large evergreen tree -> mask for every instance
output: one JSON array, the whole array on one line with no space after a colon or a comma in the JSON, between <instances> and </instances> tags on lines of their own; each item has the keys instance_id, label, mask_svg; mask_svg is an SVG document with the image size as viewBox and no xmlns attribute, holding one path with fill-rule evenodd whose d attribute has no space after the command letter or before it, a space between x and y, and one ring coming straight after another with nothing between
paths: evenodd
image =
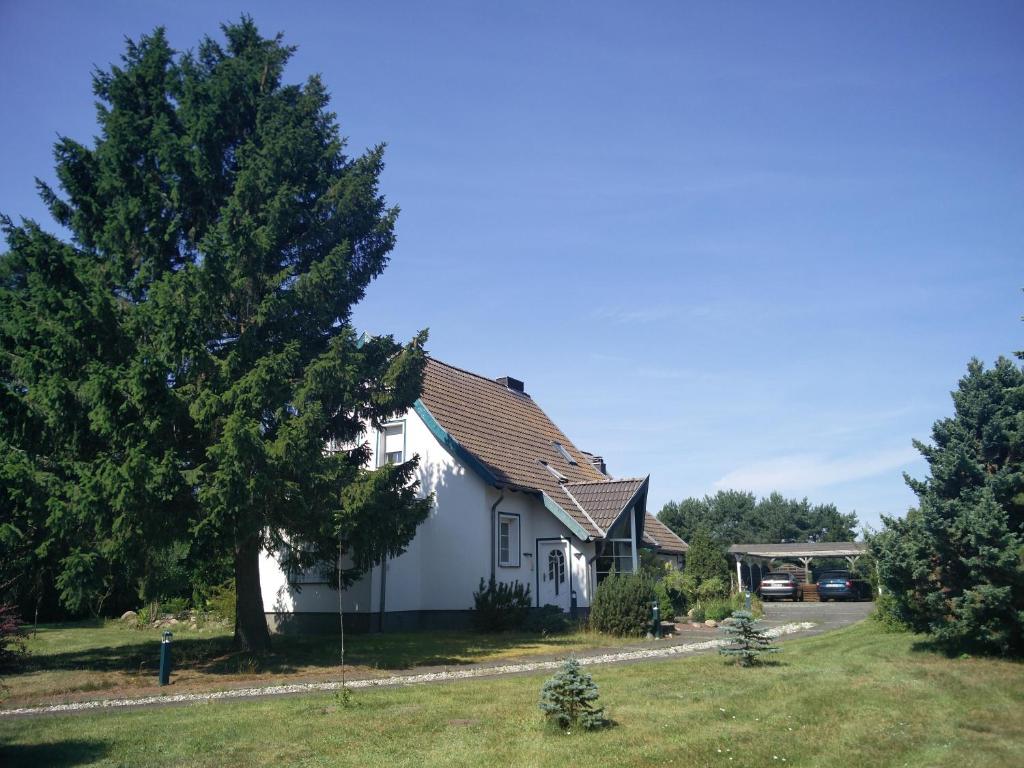
<instances>
[{"instance_id":1,"label":"large evergreen tree","mask_svg":"<svg viewBox=\"0 0 1024 768\"><path fill-rule=\"evenodd\" d=\"M255 650L270 644L259 587L259 551L284 551L296 566L336 562L340 546L351 566L339 575L345 582L407 545L430 502L416 499L415 460L367 472L363 430L412 405L422 384L424 332L404 346L385 336L360 343L350 324L351 310L388 262L397 212L377 191L384 148L349 157L319 78L290 86L281 80L293 48L261 36L250 19L223 27L224 43L206 37L194 53L176 54L160 29L128 46L121 65L94 75L100 130L92 147L62 137L55 148L60 191L39 184L53 217L72 235L66 243L32 223L3 222L10 250L0 258L0 549L6 571L16 559L35 584L53 579L66 606L97 610L107 596L127 584L142 582L171 542L184 541L195 569L230 559L238 591L236 641Z\"/></svg>"},{"instance_id":2,"label":"large evergreen tree","mask_svg":"<svg viewBox=\"0 0 1024 768\"><path fill-rule=\"evenodd\" d=\"M990 370L974 359L953 395L954 416L937 421L932 430L932 444L914 443L929 464L929 476L922 481L906 477L920 504L904 518L883 518L883 530L871 538L881 583L899 617L918 631L927 632L950 651L970 650L1018 655L1024 651L1024 551L1021 547L1024 534L1024 369L1002 357Z\"/></svg>"}]
</instances>

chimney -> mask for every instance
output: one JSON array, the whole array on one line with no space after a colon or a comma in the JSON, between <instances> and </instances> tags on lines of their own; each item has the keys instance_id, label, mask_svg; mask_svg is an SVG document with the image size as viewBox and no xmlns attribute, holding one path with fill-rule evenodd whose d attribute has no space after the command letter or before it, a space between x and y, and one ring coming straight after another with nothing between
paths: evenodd
<instances>
[{"instance_id":1,"label":"chimney","mask_svg":"<svg viewBox=\"0 0 1024 768\"><path fill-rule=\"evenodd\" d=\"M504 376L495 380L502 385L513 391L525 394L524 389L524 382L509 376Z\"/></svg>"},{"instance_id":2,"label":"chimney","mask_svg":"<svg viewBox=\"0 0 1024 768\"><path fill-rule=\"evenodd\" d=\"M603 475L608 476L607 468L603 457L595 455L590 455L589 458L591 464Z\"/></svg>"}]
</instances>

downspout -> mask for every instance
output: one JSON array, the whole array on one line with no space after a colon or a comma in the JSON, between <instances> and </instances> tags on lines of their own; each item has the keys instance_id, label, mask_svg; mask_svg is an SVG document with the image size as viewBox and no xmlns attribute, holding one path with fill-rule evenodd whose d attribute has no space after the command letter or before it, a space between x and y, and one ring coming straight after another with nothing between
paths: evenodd
<instances>
[{"instance_id":1,"label":"downspout","mask_svg":"<svg viewBox=\"0 0 1024 768\"><path fill-rule=\"evenodd\" d=\"M497 541L496 518L497 508L504 498L503 490L499 490L499 497L491 508L491 515L490 526L491 530L490 557L491 566L490 571L491 580L496 579L496 557Z\"/></svg>"},{"instance_id":2,"label":"downspout","mask_svg":"<svg viewBox=\"0 0 1024 768\"><path fill-rule=\"evenodd\" d=\"M385 625L386 599L386 580L387 558L385 554L381 561L380 597L379 598L379 631L383 634Z\"/></svg>"}]
</instances>

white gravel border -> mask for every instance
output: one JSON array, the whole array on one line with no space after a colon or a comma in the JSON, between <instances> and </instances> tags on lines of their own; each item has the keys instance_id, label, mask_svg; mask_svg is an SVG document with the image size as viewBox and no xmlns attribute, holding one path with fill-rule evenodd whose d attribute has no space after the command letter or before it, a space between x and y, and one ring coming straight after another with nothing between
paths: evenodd
<instances>
[{"instance_id":1,"label":"white gravel border","mask_svg":"<svg viewBox=\"0 0 1024 768\"><path fill-rule=\"evenodd\" d=\"M443 681L487 677L554 669L563 665L564 659L495 666L483 666L466 669L408 675L399 675L373 679L280 685L235 689L203 693L164 695L140 698L95 700L38 707L11 709L0 709L0 717L50 714L102 709L117 709L166 704L200 702L304 693L337 691L344 688L355 689L411 685ZM726 644L727 640L720 638L706 641L576 658L581 665L598 665L668 657L688 653L709 650ZM812 622L787 623L768 630L766 634L774 638L807 630L817 626Z\"/></svg>"}]
</instances>

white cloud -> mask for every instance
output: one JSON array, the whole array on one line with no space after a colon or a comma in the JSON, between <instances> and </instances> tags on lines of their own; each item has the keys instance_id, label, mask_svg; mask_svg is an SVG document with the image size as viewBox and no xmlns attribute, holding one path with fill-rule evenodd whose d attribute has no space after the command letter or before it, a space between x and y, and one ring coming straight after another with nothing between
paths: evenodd
<instances>
[{"instance_id":1,"label":"white cloud","mask_svg":"<svg viewBox=\"0 0 1024 768\"><path fill-rule=\"evenodd\" d=\"M826 487L899 470L919 458L919 453L910 447L840 458L828 457L817 454L795 454L752 463L729 472L715 483L715 489L733 488L763 494L776 490L781 492L801 494L810 489Z\"/></svg>"}]
</instances>

